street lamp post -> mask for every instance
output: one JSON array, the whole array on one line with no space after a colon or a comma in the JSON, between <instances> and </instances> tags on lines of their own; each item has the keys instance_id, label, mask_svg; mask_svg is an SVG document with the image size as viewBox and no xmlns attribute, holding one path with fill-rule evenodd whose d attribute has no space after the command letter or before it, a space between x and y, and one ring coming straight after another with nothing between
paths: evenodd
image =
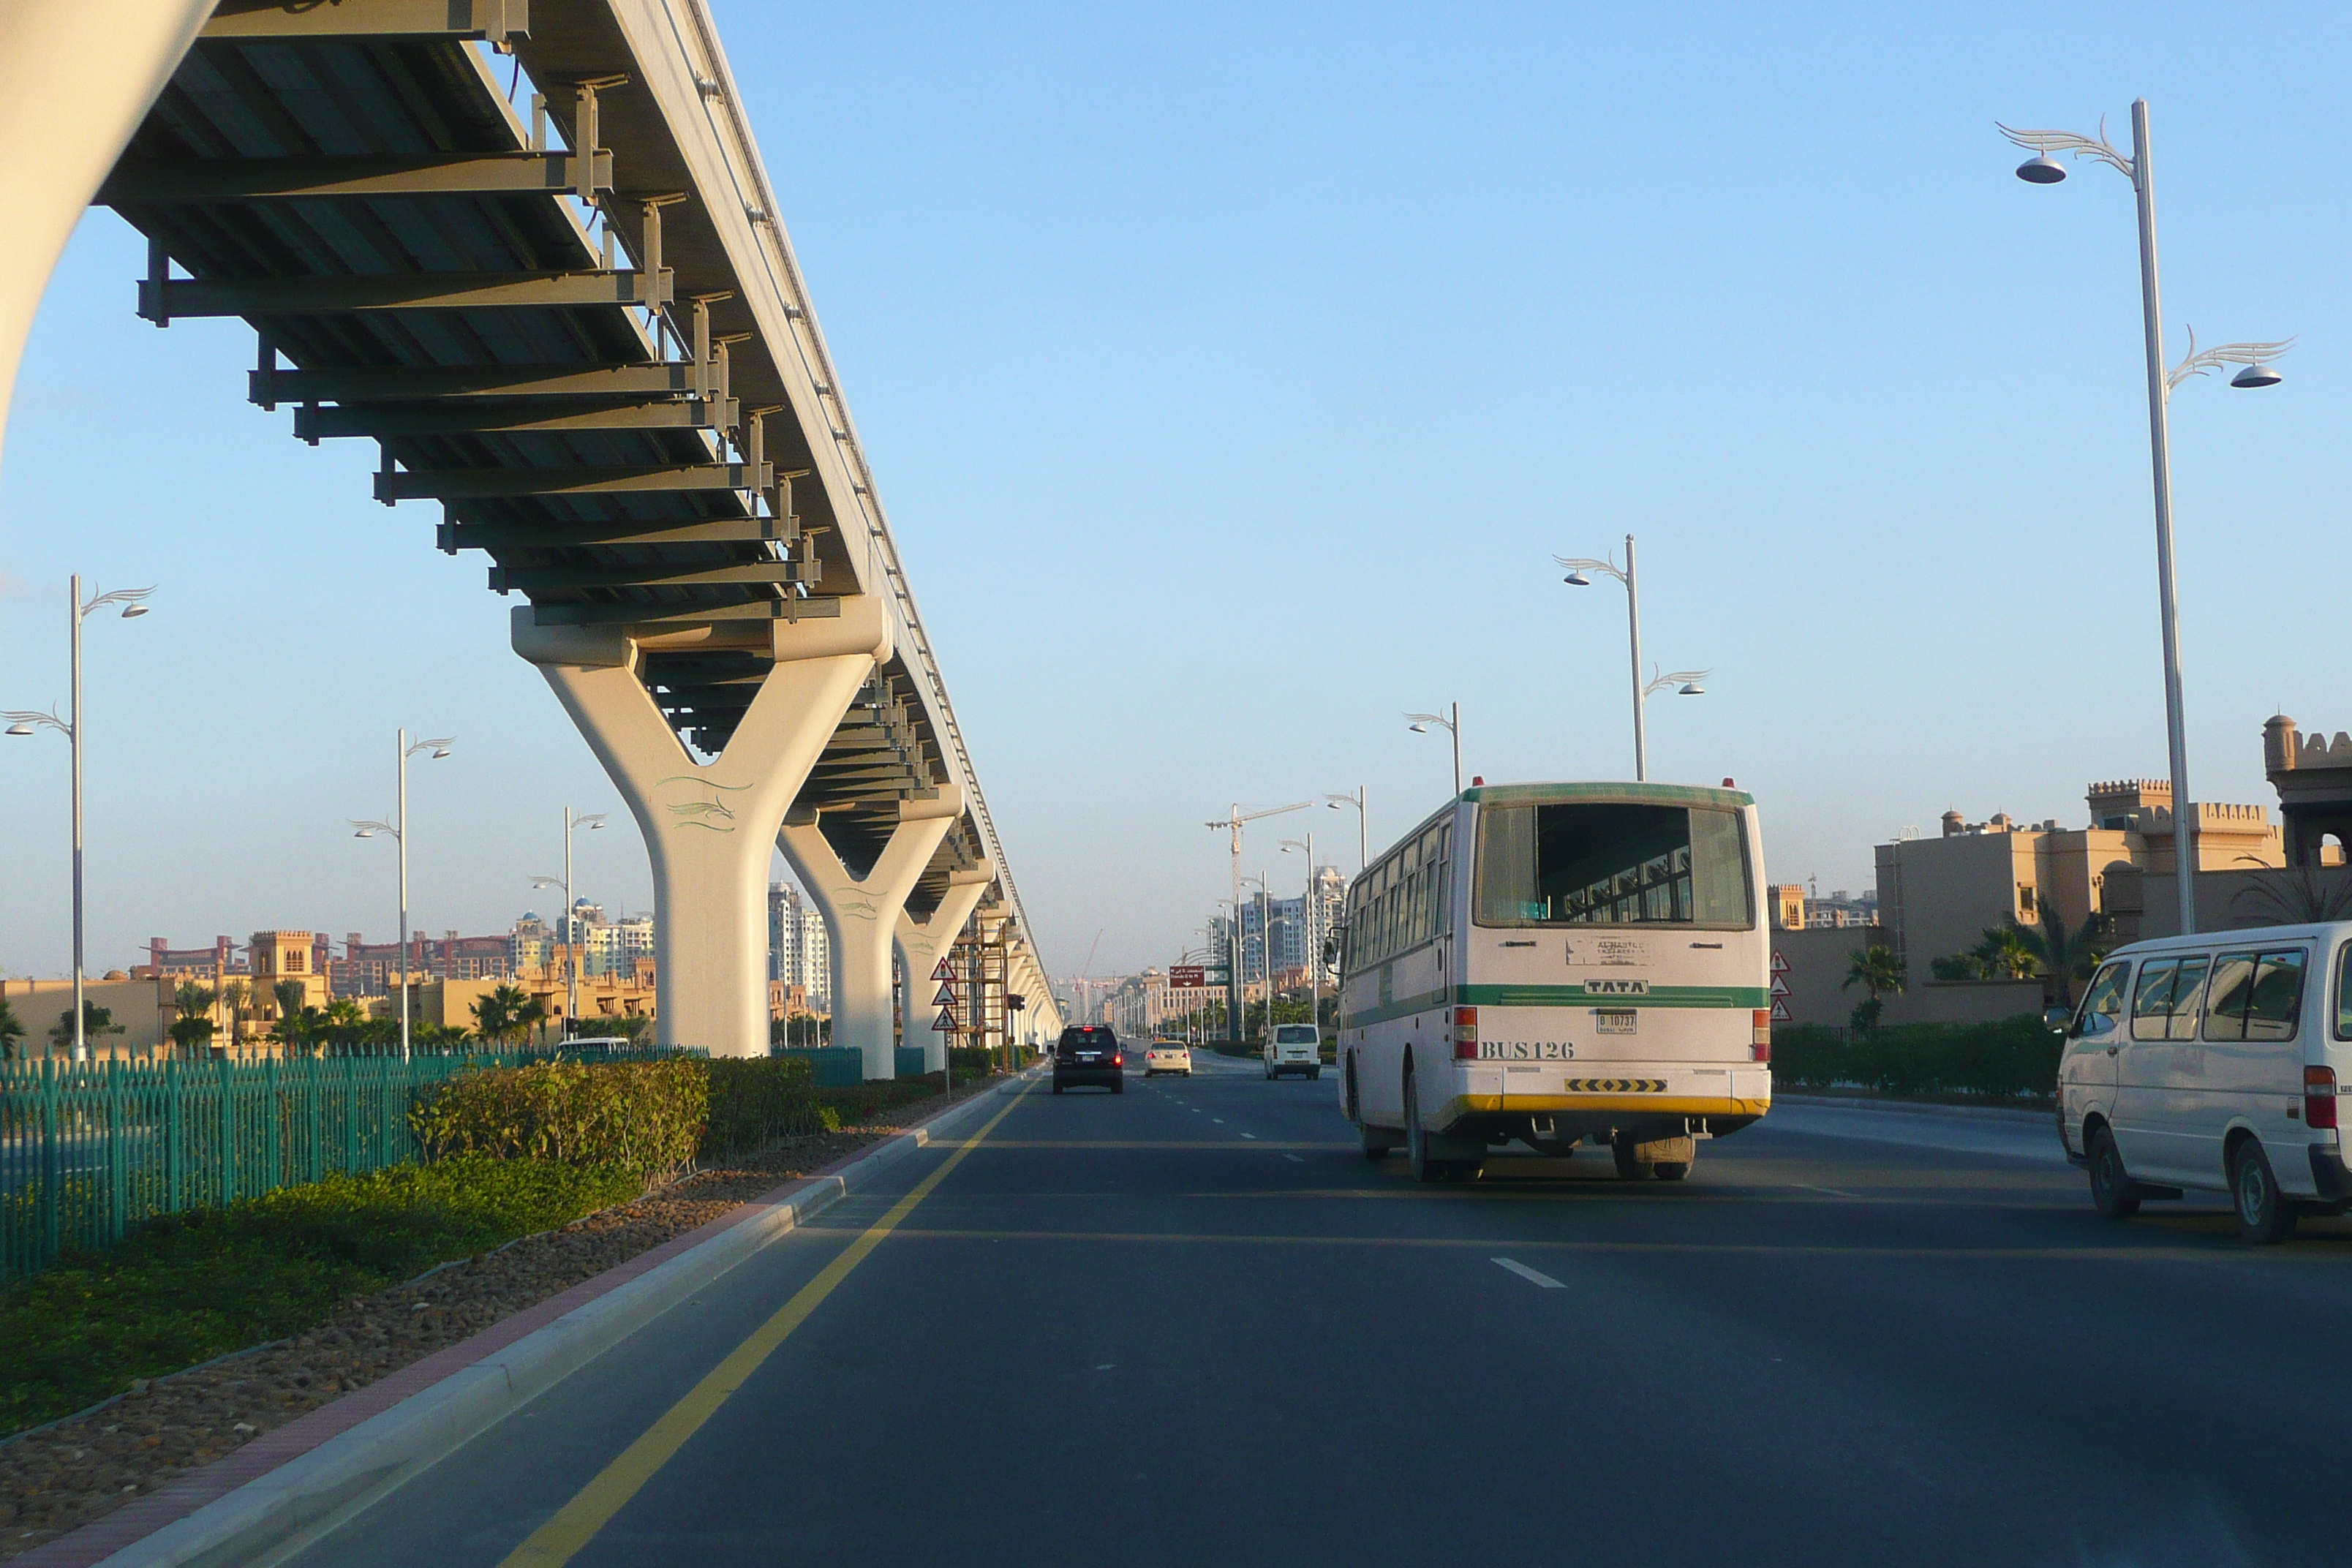
<instances>
[{"instance_id":1,"label":"street lamp post","mask_svg":"<svg viewBox=\"0 0 2352 1568\"><path fill-rule=\"evenodd\" d=\"M1636 782L1646 782L1645 697L1668 686L1678 687L1682 695L1704 695L1704 689L1696 684L1712 670L1658 673L1654 665L1654 677L1645 683L1639 670L1642 663L1635 537L1630 533L1625 537L1626 564L1621 571L1611 559L1554 557L1556 563L1569 571L1563 580L1569 586L1591 586L1591 574L1596 572L1619 581L1628 593L1630 661Z\"/></svg>"},{"instance_id":2,"label":"street lamp post","mask_svg":"<svg viewBox=\"0 0 2352 1568\"><path fill-rule=\"evenodd\" d=\"M1318 893L1316 864L1311 831L1300 840L1284 840L1281 847L1286 853L1297 848L1304 853L1307 864L1307 879L1303 907L1305 946L1310 982L1310 1013L1319 1033L1320 1016L1319 1004L1322 955L1318 939Z\"/></svg>"},{"instance_id":3,"label":"street lamp post","mask_svg":"<svg viewBox=\"0 0 2352 1568\"><path fill-rule=\"evenodd\" d=\"M72 1008L72 1059L77 1063L88 1061L85 1011L85 947L83 763L83 685L82 622L91 611L110 605L121 604L121 619L137 618L149 612L144 601L155 589L116 590L82 601L79 574L69 577L69 718L60 721L53 712L9 711L0 715L10 721L6 734L25 737L44 727L60 731L68 741L70 756Z\"/></svg>"},{"instance_id":4,"label":"street lamp post","mask_svg":"<svg viewBox=\"0 0 2352 1568\"><path fill-rule=\"evenodd\" d=\"M412 1059L408 917L407 795L406 765L409 759L420 752L429 752L434 761L449 757L453 738L435 738L408 742L404 728L396 731L396 807L394 822L352 820L355 837L368 838L380 832L388 833L395 839L398 889L400 1023L401 1056L404 1063Z\"/></svg>"},{"instance_id":5,"label":"street lamp post","mask_svg":"<svg viewBox=\"0 0 2352 1568\"><path fill-rule=\"evenodd\" d=\"M2147 101L2142 98L2132 104L2133 153L2126 157L2100 136L2087 137L2065 132L1998 128L2012 143L2036 153L2015 171L2026 183L2054 185L2066 178L2066 167L2050 155L2061 152L2105 163L2128 177L2136 194L2165 686L2179 926L2182 935L2196 930L2194 901L2195 851L2194 812L2189 791L2177 606L2168 431L2168 393L2184 380L2229 363L2244 366L2229 384L2244 389L2274 385L2282 379L2269 363L2289 350L2294 341L2233 343L2199 352L2191 331L2189 355L2168 372L2165 370Z\"/></svg>"},{"instance_id":6,"label":"street lamp post","mask_svg":"<svg viewBox=\"0 0 2352 1568\"><path fill-rule=\"evenodd\" d=\"M1458 702L1449 703L1449 716L1442 716L1432 713L1410 713L1406 715L1411 731L1426 734L1428 725L1435 724L1446 730L1452 739L1454 786L1454 798L1459 799L1462 793L1461 772L1461 750L1458 722Z\"/></svg>"},{"instance_id":7,"label":"street lamp post","mask_svg":"<svg viewBox=\"0 0 2352 1568\"><path fill-rule=\"evenodd\" d=\"M575 818L568 805L563 808L564 868L561 884L565 900L561 927L565 942L567 992L564 1038L573 1039L578 1012L578 981L579 957L574 937L573 872L573 835L581 829L602 830L607 814L587 814ZM553 878L533 877L532 886L546 888L559 885Z\"/></svg>"},{"instance_id":8,"label":"street lamp post","mask_svg":"<svg viewBox=\"0 0 2352 1568\"><path fill-rule=\"evenodd\" d=\"M1352 806L1359 817L1360 858L1360 876L1368 867L1368 819L1365 789L1361 784L1354 795L1326 795L1327 808L1339 809L1343 806Z\"/></svg>"}]
</instances>

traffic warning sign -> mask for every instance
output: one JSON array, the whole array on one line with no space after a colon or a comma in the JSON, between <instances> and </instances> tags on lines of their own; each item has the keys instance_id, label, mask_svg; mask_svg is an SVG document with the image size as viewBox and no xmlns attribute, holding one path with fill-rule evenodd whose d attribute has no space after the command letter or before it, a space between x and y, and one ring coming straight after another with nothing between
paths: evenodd
<instances>
[{"instance_id":1,"label":"traffic warning sign","mask_svg":"<svg viewBox=\"0 0 2352 1568\"><path fill-rule=\"evenodd\" d=\"M937 981L948 981L954 978L954 972L948 958L943 957L936 963L931 978Z\"/></svg>"},{"instance_id":2,"label":"traffic warning sign","mask_svg":"<svg viewBox=\"0 0 2352 1568\"><path fill-rule=\"evenodd\" d=\"M1770 1011L1770 1020L1775 1023L1790 1021L1791 1016L1785 1000L1775 1000Z\"/></svg>"},{"instance_id":3,"label":"traffic warning sign","mask_svg":"<svg viewBox=\"0 0 2352 1568\"><path fill-rule=\"evenodd\" d=\"M935 1032L958 1032L959 1026L955 1013L951 1008L942 1007L935 1018L931 1027Z\"/></svg>"}]
</instances>

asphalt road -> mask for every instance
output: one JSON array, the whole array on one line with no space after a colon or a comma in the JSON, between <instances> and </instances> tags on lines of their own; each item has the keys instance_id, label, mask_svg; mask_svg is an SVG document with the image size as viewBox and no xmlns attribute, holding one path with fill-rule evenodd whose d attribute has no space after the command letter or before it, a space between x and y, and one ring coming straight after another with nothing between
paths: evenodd
<instances>
[{"instance_id":1,"label":"asphalt road","mask_svg":"<svg viewBox=\"0 0 2352 1568\"><path fill-rule=\"evenodd\" d=\"M2188 1565L2313 1563L2341 1556L2347 1510L2335 1472L2352 1365L2332 1339L2352 1318L2352 1222L2314 1223L2290 1246L2242 1247L2218 1201L2101 1222L2046 1128L1982 1120L1792 1107L1702 1152L1687 1184L1617 1184L1604 1153L1433 1188L1357 1156L1326 1079L1276 1082L1202 1052L1196 1079L1129 1080L1125 1095L1026 1093L879 1244L854 1239L955 1152L940 1145L897 1166L895 1189L851 1200L762 1254L295 1560L307 1568L574 1563L583 1568L726 1563L1346 1564L1468 1562ZM767 1355L740 1353L684 1440L660 1419L811 1282L836 1281ZM535 1531L587 1517L573 1546Z\"/></svg>"}]
</instances>

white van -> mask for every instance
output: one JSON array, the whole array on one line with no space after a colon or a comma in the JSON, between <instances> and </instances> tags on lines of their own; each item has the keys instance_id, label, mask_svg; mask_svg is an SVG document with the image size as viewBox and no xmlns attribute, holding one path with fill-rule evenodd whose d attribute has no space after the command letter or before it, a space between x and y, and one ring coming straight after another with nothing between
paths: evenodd
<instances>
[{"instance_id":1,"label":"white van","mask_svg":"<svg viewBox=\"0 0 2352 1568\"><path fill-rule=\"evenodd\" d=\"M1297 1072L1310 1079L1319 1078L1320 1059L1320 1030L1312 1024L1282 1024L1268 1027L1262 1047L1265 1076L1269 1079Z\"/></svg>"},{"instance_id":2,"label":"white van","mask_svg":"<svg viewBox=\"0 0 2352 1568\"><path fill-rule=\"evenodd\" d=\"M2109 1217L2127 1217L2147 1199L2178 1198L2189 1189L2229 1193L2246 1239L2261 1244L2286 1237L2301 1213L2342 1213L2352 1194L2338 1133L2338 1087L2352 1071L2352 998L2347 995L2347 967L2352 961L2352 922L2262 928L2150 941L2120 948L2097 970L2067 1028L2058 1082L2060 1133L2069 1160L2087 1167L2094 1203Z\"/></svg>"}]
</instances>

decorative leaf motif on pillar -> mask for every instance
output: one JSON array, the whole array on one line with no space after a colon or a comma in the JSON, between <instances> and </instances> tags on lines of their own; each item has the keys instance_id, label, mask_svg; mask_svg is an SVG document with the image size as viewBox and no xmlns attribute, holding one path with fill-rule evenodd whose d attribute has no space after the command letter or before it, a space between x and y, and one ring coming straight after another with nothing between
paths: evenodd
<instances>
[{"instance_id":1,"label":"decorative leaf motif on pillar","mask_svg":"<svg viewBox=\"0 0 2352 1568\"><path fill-rule=\"evenodd\" d=\"M697 827L718 832L733 833L735 814L726 803L725 795L751 789L749 784L728 785L708 778L690 775L677 775L662 780L655 788L664 791L676 784L686 784L690 790L710 792L707 797L664 803L665 808L681 827Z\"/></svg>"}]
</instances>

